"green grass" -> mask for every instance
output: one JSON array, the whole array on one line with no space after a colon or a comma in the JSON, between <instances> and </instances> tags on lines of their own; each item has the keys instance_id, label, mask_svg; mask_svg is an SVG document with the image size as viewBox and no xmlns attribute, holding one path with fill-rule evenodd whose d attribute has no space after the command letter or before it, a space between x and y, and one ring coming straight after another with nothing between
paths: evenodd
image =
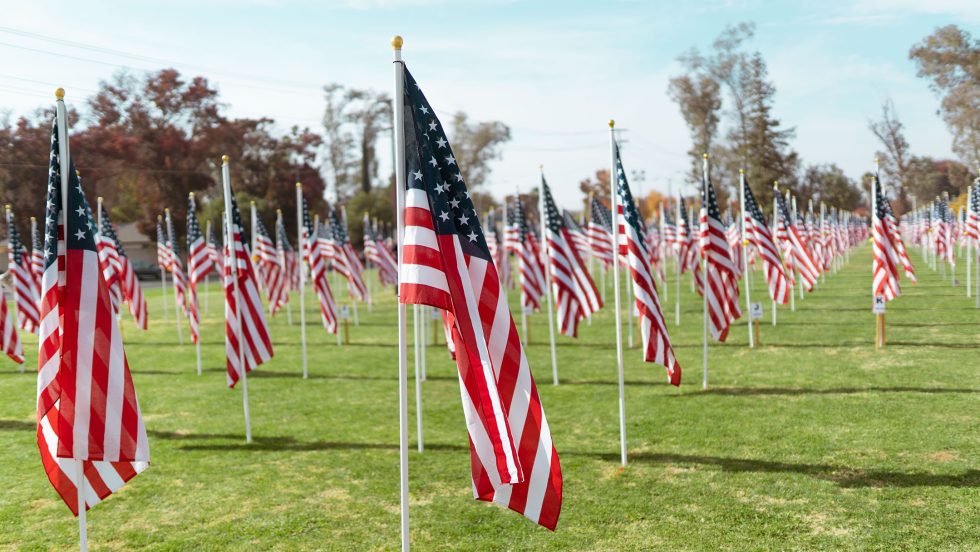
<instances>
[{"instance_id":1,"label":"green grass","mask_svg":"<svg viewBox=\"0 0 980 552\"><path fill-rule=\"evenodd\" d=\"M562 385L552 386L545 315L533 315L532 343L527 350L562 462L565 499L557 533L541 529L514 513L471 499L467 443L454 367L441 344L429 348L428 381L423 383L425 453L414 451L414 394L410 406L413 449L410 455L412 542L418 550L647 550L868 549L975 550L980 548L980 379L977 368L980 316L965 295L922 266L920 283L888 307L888 347L875 353L869 291L870 251L863 246L847 268L797 305L797 313L780 308L778 328L770 327L767 301L760 349L748 350L745 321L733 328L729 344L711 346L711 389L701 391L701 304L684 281L682 326L673 326L674 285L664 306L684 376L680 390L666 385L663 368L642 363L637 348L625 351L629 466L620 469L614 339L610 307L581 329L578 341L562 338L557 349ZM396 331L393 293L385 290L371 313L361 306L361 326L351 328L351 344L340 348L322 331L312 299L309 306L310 380L300 379L298 312L289 327L283 315L272 321L276 357L249 377L254 444L245 445L241 392L225 388L221 295L214 287L204 327L204 376L196 376L194 347L177 345L173 316L165 323L158 290L149 291L152 330L142 334L125 318L126 348L151 441L152 466L88 514L92 549L211 550L392 550L399 544ZM66 551L77 546L76 522L45 479L34 441L36 339L28 337L27 375L5 361L0 376L0 548ZM755 285L754 297L763 298L762 285Z\"/></svg>"}]
</instances>

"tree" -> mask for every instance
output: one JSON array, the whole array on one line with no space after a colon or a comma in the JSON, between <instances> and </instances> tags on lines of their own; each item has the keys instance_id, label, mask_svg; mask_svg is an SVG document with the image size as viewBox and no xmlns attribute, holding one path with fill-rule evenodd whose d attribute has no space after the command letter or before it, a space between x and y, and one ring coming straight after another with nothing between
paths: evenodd
<instances>
[{"instance_id":1,"label":"tree","mask_svg":"<svg viewBox=\"0 0 980 552\"><path fill-rule=\"evenodd\" d=\"M608 169L598 169L593 176L580 181L579 187L583 194L583 206L585 211L589 212L590 207L589 200L590 196L593 196L608 206L610 199L610 192L609 173Z\"/></svg>"},{"instance_id":2,"label":"tree","mask_svg":"<svg viewBox=\"0 0 980 552\"><path fill-rule=\"evenodd\" d=\"M944 193L948 193L952 197L965 194L967 188L973 181L975 175L966 165L954 160L939 160L925 156L914 156L910 159L908 178L909 192L922 204L932 200Z\"/></svg>"},{"instance_id":3,"label":"tree","mask_svg":"<svg viewBox=\"0 0 980 552\"><path fill-rule=\"evenodd\" d=\"M826 164L822 165L811 165L806 168L802 182L795 190L802 201L813 200L816 210L821 202L825 203L830 206L849 211L856 209L862 205L865 199L860 187L835 164Z\"/></svg>"},{"instance_id":4,"label":"tree","mask_svg":"<svg viewBox=\"0 0 980 552\"><path fill-rule=\"evenodd\" d=\"M955 24L940 28L910 49L909 58L916 63L918 76L931 79L930 87L941 99L940 113L953 135L953 149L962 161L974 167L980 164L980 40L974 40L969 33L960 29Z\"/></svg>"},{"instance_id":5,"label":"tree","mask_svg":"<svg viewBox=\"0 0 980 552\"><path fill-rule=\"evenodd\" d=\"M354 165L350 155L354 142L353 136L345 126L348 118L346 112L348 100L342 85L336 84L329 84L324 87L326 105L323 118L323 124L325 132L324 139L327 151L327 158L331 172L331 188L333 197L328 198L332 201L338 199L341 193L346 193L351 187L353 180L352 170Z\"/></svg>"},{"instance_id":6,"label":"tree","mask_svg":"<svg viewBox=\"0 0 980 552\"><path fill-rule=\"evenodd\" d=\"M879 160L881 172L898 188L898 198L905 208L906 207L909 184L909 174L911 158L910 146L904 135L904 126L899 120L892 101L890 99L883 102L881 119L877 121L869 121L869 128L884 146L884 150L876 153Z\"/></svg>"},{"instance_id":7,"label":"tree","mask_svg":"<svg viewBox=\"0 0 980 552\"><path fill-rule=\"evenodd\" d=\"M696 73L682 75L672 78L667 92L678 105L692 136L692 147L688 152L691 158L691 181L697 181L700 176L702 154L712 151L720 122L720 113L722 102L719 83L709 75Z\"/></svg>"},{"instance_id":8,"label":"tree","mask_svg":"<svg viewBox=\"0 0 980 552\"><path fill-rule=\"evenodd\" d=\"M511 139L510 128L502 122L496 121L470 123L467 115L463 112L459 111L454 114L452 121L452 145L458 168L469 190L474 191L488 183L491 170L491 162L501 158L500 147Z\"/></svg>"}]
</instances>

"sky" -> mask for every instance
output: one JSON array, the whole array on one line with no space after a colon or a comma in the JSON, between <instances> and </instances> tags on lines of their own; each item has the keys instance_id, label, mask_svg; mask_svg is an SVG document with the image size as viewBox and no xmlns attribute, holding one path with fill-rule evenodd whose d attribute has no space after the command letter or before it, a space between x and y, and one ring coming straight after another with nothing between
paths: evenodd
<instances>
[{"instance_id":1,"label":"sky","mask_svg":"<svg viewBox=\"0 0 980 552\"><path fill-rule=\"evenodd\" d=\"M184 74L204 75L218 88L231 116L273 117L285 128L296 124L318 130L324 105L321 87L330 82L387 92L392 89L391 36L404 36L403 58L443 120L461 109L474 121L499 120L511 127L512 136L494 165L488 191L499 197L536 186L541 165L560 205L573 209L580 204L578 181L609 165L608 119L615 119L622 132L624 166L645 176L632 182L636 196L652 189L677 192L688 166L689 134L677 107L667 96L668 79L682 71L676 57L694 46L704 51L727 25L749 20L756 23L756 36L747 46L764 54L776 91L774 114L785 126L797 129L793 145L806 164L836 163L854 178L869 169L878 146L867 122L879 116L883 100L892 99L914 153L951 158L951 137L937 113L939 101L908 59L909 48L939 27L953 22L968 31L980 29L980 2L973 0L882 0L765 2L748 0L706 0L698 2L627 0L536 2L473 0L201 0L73 2L34 0L5 7L0 29L0 110L16 117L53 102L54 87L67 89L66 102L80 107L101 82L120 70L145 71L174 66ZM390 163L382 163L382 174L390 173Z\"/></svg>"}]
</instances>

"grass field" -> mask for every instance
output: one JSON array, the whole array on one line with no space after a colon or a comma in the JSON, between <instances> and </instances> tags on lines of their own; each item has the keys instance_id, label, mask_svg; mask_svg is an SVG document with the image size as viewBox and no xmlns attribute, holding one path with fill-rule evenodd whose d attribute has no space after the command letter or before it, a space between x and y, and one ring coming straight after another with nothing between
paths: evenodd
<instances>
[{"instance_id":1,"label":"grass field","mask_svg":"<svg viewBox=\"0 0 980 552\"><path fill-rule=\"evenodd\" d=\"M795 314L780 308L778 327L770 327L767 301L760 349L748 350L744 320L734 328L728 344L711 346L711 389L701 390L701 304L684 281L681 327L669 327L685 376L680 390L666 385L663 368L642 363L637 349L625 351L629 467L620 469L612 308L605 309L575 340L562 338L557 349L562 385L552 386L545 315L535 315L528 352L565 474L563 513L556 533L537 527L515 513L471 499L467 445L455 369L441 345L429 347L428 380L423 383L425 453L414 451L414 395L410 407L413 448L410 457L412 541L417 550L664 550L855 549L980 550L980 313L964 293L921 266L920 283L888 307L888 347L881 353L872 348L874 324L870 308L870 249L862 246L846 268L797 305ZM221 295L214 286L203 327L205 375L197 377L192 345L178 346L173 314L165 323L158 288L149 292L152 330L140 335L125 318L126 348L151 441L152 467L89 513L89 538L94 550L392 550L399 544L396 332L393 292L383 291L371 314L361 306L361 326L351 329L351 344L340 348L322 329L312 299L309 306L310 379L300 379L298 312L291 327L281 315L272 321L276 357L249 377L254 444L245 445L241 392L225 388ZM44 477L34 437L36 339L28 336L27 374L3 361L0 376L0 548L69 551L77 546L77 523ZM673 313L673 285L664 309ZM762 285L755 285L754 297L763 299Z\"/></svg>"}]
</instances>

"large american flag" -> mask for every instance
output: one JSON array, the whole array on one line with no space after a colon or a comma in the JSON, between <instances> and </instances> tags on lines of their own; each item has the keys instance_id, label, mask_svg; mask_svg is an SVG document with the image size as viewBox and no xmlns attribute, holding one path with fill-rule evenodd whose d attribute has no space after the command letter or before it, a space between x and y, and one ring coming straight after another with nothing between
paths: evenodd
<instances>
[{"instance_id":1,"label":"large american flag","mask_svg":"<svg viewBox=\"0 0 980 552\"><path fill-rule=\"evenodd\" d=\"M545 227L549 265L553 294L561 333L570 337L577 337L577 330L579 321L598 311L603 305L595 285L575 245L565 217L559 213L543 174L541 188L543 192Z\"/></svg>"},{"instance_id":2,"label":"large american flag","mask_svg":"<svg viewBox=\"0 0 980 552\"><path fill-rule=\"evenodd\" d=\"M885 214L884 220L890 234L893 238L893 242L898 259L902 267L906 278L914 284L917 280L914 267L908 254L899 228L899 224L891 205L879 181L878 185L882 193L882 201ZM876 180L879 178L875 175Z\"/></svg>"},{"instance_id":3,"label":"large american flag","mask_svg":"<svg viewBox=\"0 0 980 552\"><path fill-rule=\"evenodd\" d=\"M278 308L276 305L278 296L281 292L284 282L281 267L279 263L275 245L261 220L257 215L257 212L253 208L252 233L254 250L253 255L257 270L260 286L266 290L269 302L270 310Z\"/></svg>"},{"instance_id":4,"label":"large american flag","mask_svg":"<svg viewBox=\"0 0 980 552\"><path fill-rule=\"evenodd\" d=\"M168 246L168 241L162 226L162 216L158 215L156 228L157 232L157 262L161 269L169 271L170 269L171 258L172 254Z\"/></svg>"},{"instance_id":5,"label":"large american flag","mask_svg":"<svg viewBox=\"0 0 980 552\"><path fill-rule=\"evenodd\" d=\"M234 387L240 378L241 370L239 354L241 354L246 374L269 359L274 355L258 289L257 281L248 246L244 239L242 222L234 192L229 192L231 199L231 211L232 221L231 236L226 235L224 256L223 279L225 296L226 340L226 359L227 381L229 387ZM232 262L237 276L237 290L242 305L239 305L235 295L235 280ZM241 307L242 331L239 335L237 308Z\"/></svg>"},{"instance_id":6,"label":"large american flag","mask_svg":"<svg viewBox=\"0 0 980 552\"><path fill-rule=\"evenodd\" d=\"M978 178L970 189L970 193L967 203L967 215L965 227L965 235L968 240L974 240L972 244L967 241L968 251L970 247L976 248L980 248L980 221L980 178Z\"/></svg>"},{"instance_id":7,"label":"large american flag","mask_svg":"<svg viewBox=\"0 0 980 552\"><path fill-rule=\"evenodd\" d=\"M320 224L319 216L317 216L313 225L310 259L311 280L320 306L323 325L327 332L336 334L338 328L335 301L329 285L327 270L330 260L330 254L327 248L327 240L321 237L327 233L325 227Z\"/></svg>"},{"instance_id":8,"label":"large american flag","mask_svg":"<svg viewBox=\"0 0 980 552\"><path fill-rule=\"evenodd\" d=\"M763 263L763 268L768 285L770 298L776 303L785 304L789 301L792 290L792 284L786 273L776 244L772 233L748 183L747 179L742 180L744 199L744 221L745 237L758 253Z\"/></svg>"},{"instance_id":9,"label":"large american flag","mask_svg":"<svg viewBox=\"0 0 980 552\"><path fill-rule=\"evenodd\" d=\"M886 222L887 212L885 205L887 201L883 196L879 179L875 174L873 184L875 188L874 193L874 203L872 211L873 267L873 282L872 291L874 296L883 296L886 300L890 301L900 295L900 290L898 270L898 256L896 244L897 236L893 236L889 227Z\"/></svg>"},{"instance_id":10,"label":"large american flag","mask_svg":"<svg viewBox=\"0 0 980 552\"><path fill-rule=\"evenodd\" d=\"M592 254L603 263L606 267L610 267L613 260L612 245L612 217L608 207L603 204L593 195L590 206L590 218L586 228L587 235Z\"/></svg>"},{"instance_id":11,"label":"large american flag","mask_svg":"<svg viewBox=\"0 0 980 552\"><path fill-rule=\"evenodd\" d=\"M620 256L624 256L632 285L634 301L640 318L640 327L644 350L644 361L663 365L667 371L669 383L676 386L680 386L681 376L681 368L674 354L659 300L659 294L651 271L652 267L643 230L643 222L634 202L622 163L617 144L615 150L617 201L618 250Z\"/></svg>"},{"instance_id":12,"label":"large american flag","mask_svg":"<svg viewBox=\"0 0 980 552\"><path fill-rule=\"evenodd\" d=\"M492 259L498 270L498 275L502 284L505 288L509 288L513 285L508 248L504 247L500 239L500 234L498 226L498 221L493 210L491 209L487 218L485 236Z\"/></svg>"},{"instance_id":13,"label":"large american flag","mask_svg":"<svg viewBox=\"0 0 980 552\"><path fill-rule=\"evenodd\" d=\"M677 235L678 245L678 259L681 264L681 275L690 270L696 285L697 292L702 295L704 291L704 279L700 264L699 241L695 239L695 235L689 220L688 211L684 201L681 197L678 204L679 218Z\"/></svg>"},{"instance_id":14,"label":"large american flag","mask_svg":"<svg viewBox=\"0 0 980 552\"><path fill-rule=\"evenodd\" d=\"M792 267L796 269L804 287L808 291L812 291L819 276L819 270L809 253L798 228L793 222L793 218L782 195L777 190L774 190L777 206L779 227L777 233L783 244L783 258L789 260L786 267Z\"/></svg>"},{"instance_id":15,"label":"large american flag","mask_svg":"<svg viewBox=\"0 0 980 552\"><path fill-rule=\"evenodd\" d=\"M289 303L289 291L291 287L292 275L296 272L292 267L297 257L288 239L282 217L281 211L277 211L275 249L275 262L278 268L276 272L278 278L270 279L269 297L271 313L274 315Z\"/></svg>"},{"instance_id":16,"label":"large american flag","mask_svg":"<svg viewBox=\"0 0 980 552\"><path fill-rule=\"evenodd\" d=\"M210 220L207 220L207 225L206 248L208 256L211 261L215 271L219 271L223 266L224 262L222 258L221 251L217 245L217 241L214 232L212 224Z\"/></svg>"},{"instance_id":17,"label":"large american flag","mask_svg":"<svg viewBox=\"0 0 980 552\"><path fill-rule=\"evenodd\" d=\"M45 263L42 281L41 319L39 342L37 400L37 441L43 466L50 482L72 512L78 514L78 462L82 462L86 508L92 507L147 467L149 460L148 440L118 327L100 269L94 236L96 228L72 162L67 160L68 204L62 205L62 167L56 121L52 133L45 225Z\"/></svg>"},{"instance_id":18,"label":"large american flag","mask_svg":"<svg viewBox=\"0 0 980 552\"><path fill-rule=\"evenodd\" d=\"M562 216L564 225L567 230L575 249L583 260L587 259L590 254L590 246L585 232L583 228L569 211L563 209Z\"/></svg>"},{"instance_id":19,"label":"large american flag","mask_svg":"<svg viewBox=\"0 0 980 552\"><path fill-rule=\"evenodd\" d=\"M20 328L31 333L37 333L39 324L39 299L34 284L33 270L31 264L31 257L24 246L14 222L14 215L8 206L6 211L8 236L7 242L8 252L8 269L11 274L11 280L17 313L17 317Z\"/></svg>"},{"instance_id":20,"label":"large american flag","mask_svg":"<svg viewBox=\"0 0 980 552\"><path fill-rule=\"evenodd\" d=\"M726 340L731 323L740 317L738 274L727 239L725 226L722 220L705 158L701 194L700 227L700 247L702 256L705 260L706 294L709 328L714 339L722 342Z\"/></svg>"},{"instance_id":21,"label":"large american flag","mask_svg":"<svg viewBox=\"0 0 980 552\"><path fill-rule=\"evenodd\" d=\"M540 310L541 300L544 296L546 285L544 273L544 268L541 263L539 251L528 226L522 200L518 197L515 204L511 210L514 214L517 231L517 246L515 253L517 258L521 284L521 300L522 308L530 308L534 310Z\"/></svg>"},{"instance_id":22,"label":"large american flag","mask_svg":"<svg viewBox=\"0 0 980 552\"><path fill-rule=\"evenodd\" d=\"M562 480L559 461L532 376L470 196L438 118L407 69L405 73L405 128L395 130L405 133L407 181L403 261L400 271L400 302L410 304L426 304L447 311L451 325L464 410L471 447L473 489L476 498L505 505L552 531L558 522L562 499Z\"/></svg>"},{"instance_id":23,"label":"large american flag","mask_svg":"<svg viewBox=\"0 0 980 552\"><path fill-rule=\"evenodd\" d=\"M187 225L188 267L188 312L191 330L191 338L194 343L199 343L200 311L198 299L198 285L214 270L215 266L209 255L204 237L201 231L196 212L196 204L195 197L192 192L188 198Z\"/></svg>"},{"instance_id":24,"label":"large american flag","mask_svg":"<svg viewBox=\"0 0 980 552\"><path fill-rule=\"evenodd\" d=\"M363 218L363 228L364 250L366 260L374 264L378 271L378 276L382 285L393 285L397 284L397 262L394 258L389 250L385 247L384 243L378 240L376 232L366 212Z\"/></svg>"}]
</instances>

